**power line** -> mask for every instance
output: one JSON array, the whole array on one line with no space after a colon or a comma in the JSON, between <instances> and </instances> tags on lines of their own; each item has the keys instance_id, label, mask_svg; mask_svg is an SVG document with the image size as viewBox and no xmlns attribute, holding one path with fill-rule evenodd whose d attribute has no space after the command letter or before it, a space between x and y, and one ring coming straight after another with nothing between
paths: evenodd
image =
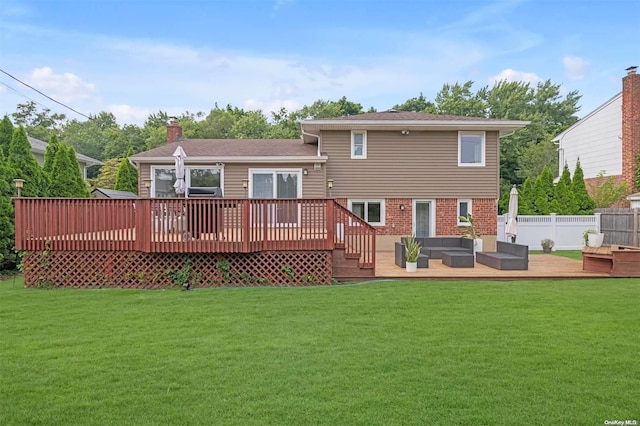
<instances>
[{"instance_id":1,"label":"power line","mask_svg":"<svg viewBox=\"0 0 640 426\"><path fill-rule=\"evenodd\" d=\"M29 97L20 92L16 89L9 85L5 83L0 81L0 85L4 86L5 87L9 90L20 96L21 96L37 104L46 109L48 109L48 107L32 98Z\"/></svg>"},{"instance_id":2,"label":"power line","mask_svg":"<svg viewBox=\"0 0 640 426\"><path fill-rule=\"evenodd\" d=\"M41 95L54 102L88 119L92 119L92 117L86 115L56 100L45 94L39 90L22 81L0 68L0 72L1 72L20 83L25 86L35 91Z\"/></svg>"}]
</instances>

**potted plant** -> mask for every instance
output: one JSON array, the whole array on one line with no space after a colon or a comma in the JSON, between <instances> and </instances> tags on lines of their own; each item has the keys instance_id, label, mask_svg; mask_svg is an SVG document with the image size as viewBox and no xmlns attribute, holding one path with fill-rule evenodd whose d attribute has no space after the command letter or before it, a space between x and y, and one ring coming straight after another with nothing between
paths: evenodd
<instances>
[{"instance_id":1,"label":"potted plant","mask_svg":"<svg viewBox=\"0 0 640 426\"><path fill-rule=\"evenodd\" d=\"M604 237L604 233L599 233L593 229L589 229L584 231L583 235L584 245L591 247L601 247L603 242Z\"/></svg>"},{"instance_id":2,"label":"potted plant","mask_svg":"<svg viewBox=\"0 0 640 426\"><path fill-rule=\"evenodd\" d=\"M406 262L406 272L417 272L417 264L418 258L421 252L421 246L419 241L417 241L414 235L412 235L405 238L405 250L407 259Z\"/></svg>"},{"instance_id":3,"label":"potted plant","mask_svg":"<svg viewBox=\"0 0 640 426\"><path fill-rule=\"evenodd\" d=\"M474 224L474 220L471 214L467 214L466 216L459 216L459 222L463 224L458 226L458 229L464 238L469 238L474 240L474 252L482 252L483 246L483 241L481 237Z\"/></svg>"},{"instance_id":4,"label":"potted plant","mask_svg":"<svg viewBox=\"0 0 640 426\"><path fill-rule=\"evenodd\" d=\"M553 240L548 238L541 240L541 245L544 253L550 253L555 244Z\"/></svg>"}]
</instances>

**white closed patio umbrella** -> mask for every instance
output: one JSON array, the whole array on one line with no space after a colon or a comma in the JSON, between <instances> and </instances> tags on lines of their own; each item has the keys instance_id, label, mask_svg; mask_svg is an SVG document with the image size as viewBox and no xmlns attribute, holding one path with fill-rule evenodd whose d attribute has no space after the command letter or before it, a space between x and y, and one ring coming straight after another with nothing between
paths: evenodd
<instances>
[{"instance_id":1,"label":"white closed patio umbrella","mask_svg":"<svg viewBox=\"0 0 640 426\"><path fill-rule=\"evenodd\" d=\"M518 192L514 183L510 192L509 204L508 213L508 220L505 229L505 233L508 238L510 238L512 243L515 243L518 231L517 230L518 201Z\"/></svg>"},{"instance_id":2,"label":"white closed patio umbrella","mask_svg":"<svg viewBox=\"0 0 640 426\"><path fill-rule=\"evenodd\" d=\"M174 184L174 189L176 194L184 194L186 191L185 176L184 159L186 158L186 154L182 147L178 146L172 155L175 159L175 167L176 181Z\"/></svg>"}]
</instances>

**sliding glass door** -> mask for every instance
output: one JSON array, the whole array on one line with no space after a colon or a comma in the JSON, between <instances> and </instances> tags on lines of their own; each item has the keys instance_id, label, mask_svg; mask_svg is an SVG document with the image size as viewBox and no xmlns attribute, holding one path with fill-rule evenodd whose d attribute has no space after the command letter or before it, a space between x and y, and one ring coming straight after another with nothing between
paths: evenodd
<instances>
[{"instance_id":1,"label":"sliding glass door","mask_svg":"<svg viewBox=\"0 0 640 426\"><path fill-rule=\"evenodd\" d=\"M250 190L251 198L281 199L300 198L302 194L301 179L302 174L300 170L267 170L263 169L259 170L254 169L250 171ZM267 211L259 211L260 216L259 221L263 219L265 213L269 224L277 226L298 226L299 220L299 205L296 203L280 203L276 204L267 204Z\"/></svg>"}]
</instances>

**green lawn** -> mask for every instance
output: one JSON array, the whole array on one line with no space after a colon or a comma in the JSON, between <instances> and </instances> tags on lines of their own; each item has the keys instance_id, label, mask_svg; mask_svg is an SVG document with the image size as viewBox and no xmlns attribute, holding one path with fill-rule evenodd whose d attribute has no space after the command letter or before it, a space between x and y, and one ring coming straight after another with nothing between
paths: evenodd
<instances>
[{"instance_id":1,"label":"green lawn","mask_svg":"<svg viewBox=\"0 0 640 426\"><path fill-rule=\"evenodd\" d=\"M85 425L210 424L270 424L449 424L474 425L551 424L602 425L605 420L640 419L640 308L640 279L513 282L409 282L387 281L344 286L305 288L203 289L188 292L120 290L29 290L11 279L0 284L0 424Z\"/></svg>"},{"instance_id":2,"label":"green lawn","mask_svg":"<svg viewBox=\"0 0 640 426\"><path fill-rule=\"evenodd\" d=\"M582 261L582 251L580 250L561 250L557 251L554 251L548 255L553 255L560 256ZM529 250L529 254L544 254L542 250Z\"/></svg>"}]
</instances>

